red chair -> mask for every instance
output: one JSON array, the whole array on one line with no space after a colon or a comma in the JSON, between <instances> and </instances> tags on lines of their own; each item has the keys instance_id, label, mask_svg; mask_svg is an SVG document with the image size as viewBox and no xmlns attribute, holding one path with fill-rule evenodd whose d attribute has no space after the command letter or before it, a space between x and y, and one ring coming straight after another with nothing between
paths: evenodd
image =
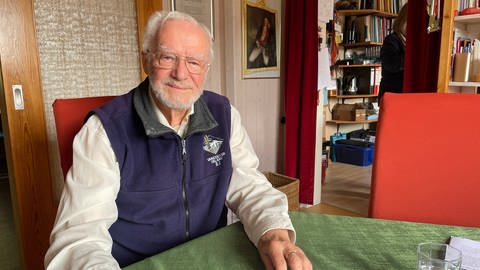
<instances>
[{"instance_id":1,"label":"red chair","mask_svg":"<svg viewBox=\"0 0 480 270\"><path fill-rule=\"evenodd\" d=\"M74 137L83 125L87 113L96 108L102 105L113 98L115 96L101 96L97 97L74 98L70 99L59 99L55 100L52 106L54 115L57 134L57 139L59 148L61 163L64 179L68 171L72 164L72 156L73 158L72 146Z\"/></svg>"},{"instance_id":2,"label":"red chair","mask_svg":"<svg viewBox=\"0 0 480 270\"><path fill-rule=\"evenodd\" d=\"M369 217L377 218L429 223L480 227L480 125L477 119L480 115L480 95L472 94L440 94L432 93L410 94L394 94L388 93L383 96L377 131L372 177L371 199Z\"/></svg>"}]
</instances>

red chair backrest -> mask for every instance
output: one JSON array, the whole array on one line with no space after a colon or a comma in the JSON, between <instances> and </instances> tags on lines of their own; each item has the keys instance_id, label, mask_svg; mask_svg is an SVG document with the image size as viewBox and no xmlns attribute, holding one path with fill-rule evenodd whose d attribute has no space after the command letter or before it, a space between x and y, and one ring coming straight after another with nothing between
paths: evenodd
<instances>
[{"instance_id":1,"label":"red chair backrest","mask_svg":"<svg viewBox=\"0 0 480 270\"><path fill-rule=\"evenodd\" d=\"M53 110L55 121L61 164L64 180L67 173L72 164L72 159L73 155L72 150L73 139L83 125L87 113L94 109L99 107L114 97L115 96L101 96L97 97L74 98L68 99L58 99L53 102Z\"/></svg>"},{"instance_id":2,"label":"red chair backrest","mask_svg":"<svg viewBox=\"0 0 480 270\"><path fill-rule=\"evenodd\" d=\"M408 94L394 94L388 93L383 96L377 128L374 161L372 171L372 184L369 216L375 218L453 225L480 227L480 157L480 124L475 119L480 116L480 95L472 94L438 94L434 93Z\"/></svg>"}]
</instances>

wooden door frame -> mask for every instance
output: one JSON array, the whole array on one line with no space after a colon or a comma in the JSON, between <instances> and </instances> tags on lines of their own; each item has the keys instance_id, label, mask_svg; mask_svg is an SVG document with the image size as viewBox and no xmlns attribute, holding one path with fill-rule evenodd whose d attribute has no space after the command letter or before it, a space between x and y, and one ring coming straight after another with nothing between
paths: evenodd
<instances>
[{"instance_id":1,"label":"wooden door frame","mask_svg":"<svg viewBox=\"0 0 480 270\"><path fill-rule=\"evenodd\" d=\"M49 160L47 156L48 150L48 143L44 110L35 26L33 0L0 0L0 53L2 60L2 66L3 88L0 94L1 119L5 137L5 144L13 211L17 236L19 243L22 269L44 269L43 264L44 255L49 245L49 237L56 212L53 194ZM24 110L16 110L14 104L12 90L12 85L22 85L23 90Z\"/></svg>"}]
</instances>

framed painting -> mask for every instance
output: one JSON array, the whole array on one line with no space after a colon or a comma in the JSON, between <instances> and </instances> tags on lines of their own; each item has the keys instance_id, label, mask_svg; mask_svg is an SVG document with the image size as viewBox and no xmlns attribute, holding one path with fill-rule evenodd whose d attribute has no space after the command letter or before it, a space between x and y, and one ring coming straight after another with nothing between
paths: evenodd
<instances>
[{"instance_id":1,"label":"framed painting","mask_svg":"<svg viewBox=\"0 0 480 270\"><path fill-rule=\"evenodd\" d=\"M171 11L178 11L186 13L192 16L198 21L206 26L210 31L214 38L214 19L213 0L170 0Z\"/></svg>"},{"instance_id":2,"label":"framed painting","mask_svg":"<svg viewBox=\"0 0 480 270\"><path fill-rule=\"evenodd\" d=\"M272 78L279 77L280 49L280 28L278 22L279 19L277 11L267 7L265 1L261 0L254 2L243 0L242 5L242 75L244 79L251 78Z\"/></svg>"}]
</instances>

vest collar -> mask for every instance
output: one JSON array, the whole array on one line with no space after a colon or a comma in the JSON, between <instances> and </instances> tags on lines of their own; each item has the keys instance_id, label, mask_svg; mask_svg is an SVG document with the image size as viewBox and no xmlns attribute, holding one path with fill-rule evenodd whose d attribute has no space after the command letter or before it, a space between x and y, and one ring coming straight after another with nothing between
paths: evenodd
<instances>
[{"instance_id":1,"label":"vest collar","mask_svg":"<svg viewBox=\"0 0 480 270\"><path fill-rule=\"evenodd\" d=\"M149 87L149 80L148 76L135 90L133 97L134 108L142 122L146 135L151 138L155 138L170 133L174 133L174 131L159 122L151 103L149 99L148 91ZM194 104L194 113L190 116L187 131L184 137L187 137L194 133L207 131L218 126L217 122L214 118L201 96Z\"/></svg>"}]
</instances>

